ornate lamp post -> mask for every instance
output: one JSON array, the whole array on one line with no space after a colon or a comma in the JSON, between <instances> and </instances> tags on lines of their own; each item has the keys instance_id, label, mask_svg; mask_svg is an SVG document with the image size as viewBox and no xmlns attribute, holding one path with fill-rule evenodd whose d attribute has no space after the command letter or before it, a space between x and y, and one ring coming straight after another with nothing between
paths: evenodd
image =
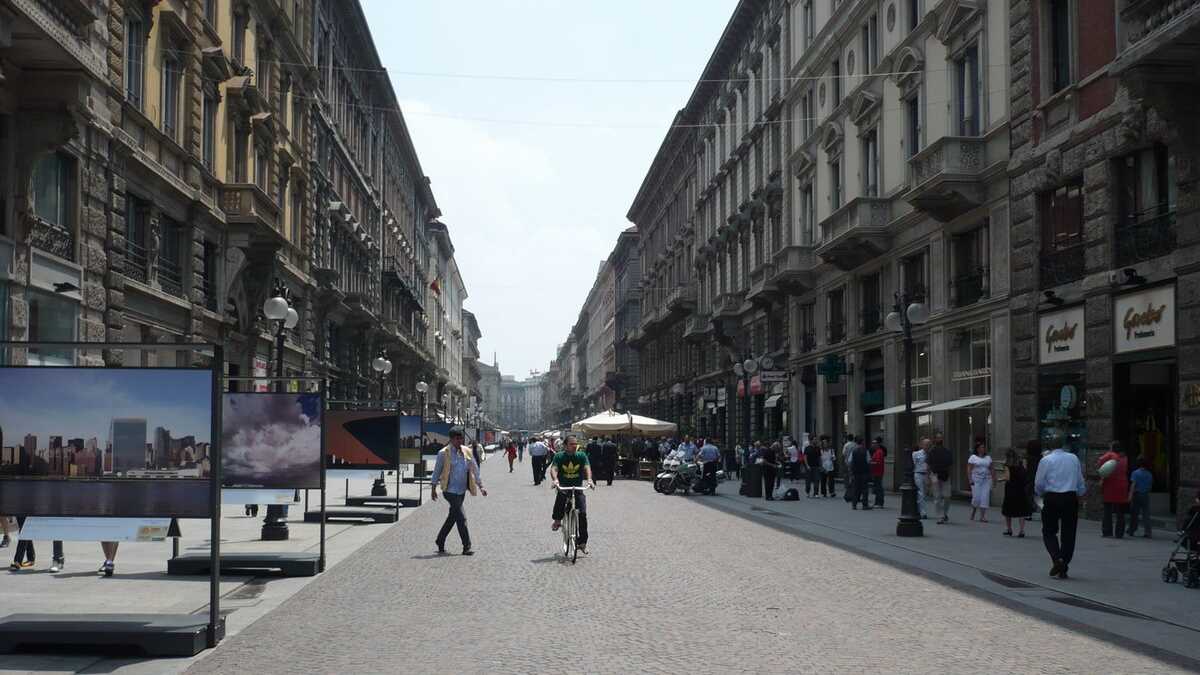
<instances>
[{"instance_id":1,"label":"ornate lamp post","mask_svg":"<svg viewBox=\"0 0 1200 675\"><path fill-rule=\"evenodd\" d=\"M889 331L901 333L903 337L903 347L905 375L905 407L898 429L902 431L897 443L904 449L898 453L904 462L904 482L900 488L902 506L897 525L897 536L908 537L923 537L923 526L920 519L911 448L912 416L912 372L911 355L913 347L912 328L927 323L929 316L928 309L921 302L912 302L906 293L897 292L892 312L885 318L885 326Z\"/></svg>"},{"instance_id":2,"label":"ornate lamp post","mask_svg":"<svg viewBox=\"0 0 1200 675\"><path fill-rule=\"evenodd\" d=\"M742 411L744 441L748 446L751 442L751 381L754 374L759 368L758 360L747 351L742 361L735 361L733 368L735 375L743 380L743 396Z\"/></svg>"},{"instance_id":3,"label":"ornate lamp post","mask_svg":"<svg viewBox=\"0 0 1200 675\"><path fill-rule=\"evenodd\" d=\"M291 292L280 280L276 278L271 297L264 301L263 314L272 324L274 331L275 389L280 393L287 391L283 380L284 364L284 347L286 331L295 328L299 321L299 314L291 305ZM287 505L268 505L261 530L261 539L265 541L277 541L288 540L289 534L287 523L288 509Z\"/></svg>"},{"instance_id":4,"label":"ornate lamp post","mask_svg":"<svg viewBox=\"0 0 1200 675\"><path fill-rule=\"evenodd\" d=\"M418 381L415 386L420 398L420 422L419 427L420 439L418 445L418 453L416 469L415 473L418 480L418 503L422 504L422 498L423 490L419 481L424 474L424 468L423 459L425 447L425 421L427 406L426 397L428 389L428 384L423 381Z\"/></svg>"},{"instance_id":5,"label":"ornate lamp post","mask_svg":"<svg viewBox=\"0 0 1200 675\"><path fill-rule=\"evenodd\" d=\"M385 351L381 350L379 354L372 362L372 367L375 372L379 374L379 399L382 405L385 398L385 381L386 377L392 370L393 366L391 362L387 357ZM374 481L371 492L371 496L386 496L385 473L381 471L379 477Z\"/></svg>"}]
</instances>

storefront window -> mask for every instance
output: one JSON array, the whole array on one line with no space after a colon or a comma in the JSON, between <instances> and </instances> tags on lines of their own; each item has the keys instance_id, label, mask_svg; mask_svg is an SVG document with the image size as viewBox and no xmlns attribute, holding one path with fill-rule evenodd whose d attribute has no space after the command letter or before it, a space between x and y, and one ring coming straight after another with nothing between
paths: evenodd
<instances>
[{"instance_id":1,"label":"storefront window","mask_svg":"<svg viewBox=\"0 0 1200 675\"><path fill-rule=\"evenodd\" d=\"M990 395L991 376L990 359L990 330L986 323L963 330L959 335L955 369L952 376L955 395L959 398Z\"/></svg>"},{"instance_id":2,"label":"storefront window","mask_svg":"<svg viewBox=\"0 0 1200 675\"><path fill-rule=\"evenodd\" d=\"M931 387L930 362L928 344L926 340L915 340L909 356L911 364L912 382L912 401L917 402L931 402ZM901 376L899 384L900 388L898 400L903 401L905 396L903 376ZM903 350L903 345L899 345L898 349ZM901 360L903 357L903 351L901 352Z\"/></svg>"},{"instance_id":3,"label":"storefront window","mask_svg":"<svg viewBox=\"0 0 1200 675\"><path fill-rule=\"evenodd\" d=\"M76 340L75 329L77 308L75 303L53 295L39 292L31 292L29 296L29 342L72 342ZM73 364L73 352L69 349L30 348L28 354L28 365L41 365L68 366Z\"/></svg>"},{"instance_id":4,"label":"storefront window","mask_svg":"<svg viewBox=\"0 0 1200 675\"><path fill-rule=\"evenodd\" d=\"M1067 372L1044 372L1039 376L1038 393L1039 427L1040 438L1044 449L1053 449L1052 435L1055 430L1060 429L1065 433L1067 440L1067 448L1082 458L1086 452L1087 440L1087 416L1085 376L1082 372ZM1024 442L1019 439L1013 439L1017 442Z\"/></svg>"}]
</instances>

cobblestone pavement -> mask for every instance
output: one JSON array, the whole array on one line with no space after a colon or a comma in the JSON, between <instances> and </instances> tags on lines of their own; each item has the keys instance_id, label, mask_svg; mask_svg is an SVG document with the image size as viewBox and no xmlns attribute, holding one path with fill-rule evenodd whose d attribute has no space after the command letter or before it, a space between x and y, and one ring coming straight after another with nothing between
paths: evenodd
<instances>
[{"instance_id":1,"label":"cobblestone pavement","mask_svg":"<svg viewBox=\"0 0 1200 675\"><path fill-rule=\"evenodd\" d=\"M194 673L392 672L443 673L622 672L626 673L833 672L1184 672L1172 665L920 576L820 543L812 542L693 502L697 497L659 496L644 482L619 482L590 494L592 553L573 567L556 559L557 536L549 531L550 489L530 485L528 462L510 475L495 460L484 467L492 495L468 500L467 510L477 555L434 557L432 539L446 512L444 501L425 506L194 665Z\"/></svg>"}]
</instances>

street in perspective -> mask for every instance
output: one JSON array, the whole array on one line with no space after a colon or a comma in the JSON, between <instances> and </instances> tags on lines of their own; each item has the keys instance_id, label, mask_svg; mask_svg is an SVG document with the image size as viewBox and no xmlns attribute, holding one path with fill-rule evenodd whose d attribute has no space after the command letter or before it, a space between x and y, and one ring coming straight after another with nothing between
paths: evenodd
<instances>
[{"instance_id":1,"label":"street in perspective","mask_svg":"<svg viewBox=\"0 0 1200 675\"><path fill-rule=\"evenodd\" d=\"M1200 665L1200 343L1200 138L1194 118L1200 3L1174 0L674 0L565 3L348 0L0 0L0 413L0 554L0 673L744 673L841 672L1198 673Z\"/></svg>"}]
</instances>

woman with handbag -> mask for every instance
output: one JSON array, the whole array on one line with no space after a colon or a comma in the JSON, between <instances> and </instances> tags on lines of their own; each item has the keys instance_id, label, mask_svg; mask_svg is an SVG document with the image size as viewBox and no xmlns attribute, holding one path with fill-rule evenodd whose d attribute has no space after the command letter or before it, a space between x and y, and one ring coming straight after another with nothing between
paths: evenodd
<instances>
[{"instance_id":1,"label":"woman with handbag","mask_svg":"<svg viewBox=\"0 0 1200 675\"><path fill-rule=\"evenodd\" d=\"M1006 454L1004 474L1001 479L1005 481L1002 511L1006 525L1003 536L1013 536L1012 523L1013 519L1017 520L1019 527L1017 538L1024 538L1025 520L1032 512L1031 508L1032 504L1027 494L1029 483L1028 475L1025 465L1014 450L1010 449Z\"/></svg>"}]
</instances>

